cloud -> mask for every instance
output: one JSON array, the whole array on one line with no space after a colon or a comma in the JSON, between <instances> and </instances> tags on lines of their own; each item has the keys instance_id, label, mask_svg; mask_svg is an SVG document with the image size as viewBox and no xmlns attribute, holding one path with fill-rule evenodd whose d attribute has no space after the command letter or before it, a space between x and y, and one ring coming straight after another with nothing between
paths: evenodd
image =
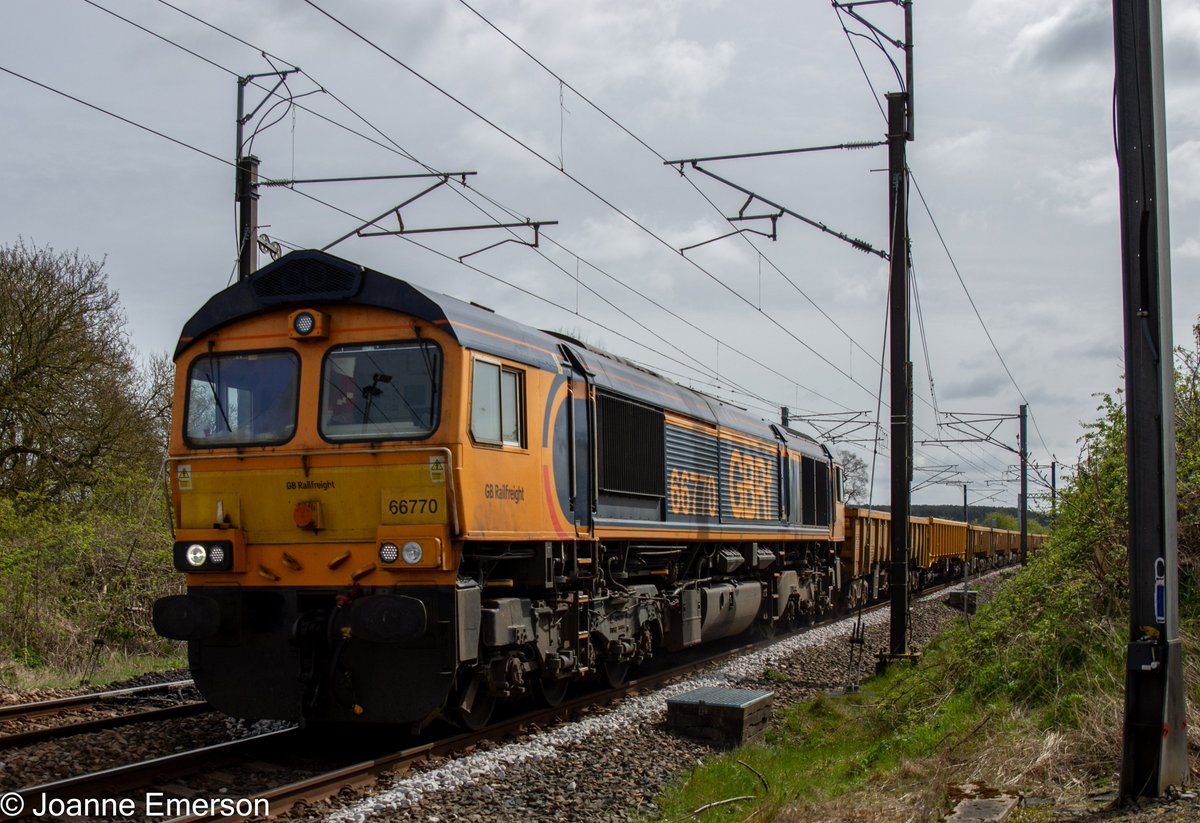
<instances>
[{"instance_id":1,"label":"cloud","mask_svg":"<svg viewBox=\"0 0 1200 823\"><path fill-rule=\"evenodd\" d=\"M1103 157L1066 164L1062 169L1052 169L1045 174L1052 187L1049 200L1051 207L1086 224L1099 225L1110 223L1115 215L1119 214L1114 162L1111 158Z\"/></svg>"},{"instance_id":2,"label":"cloud","mask_svg":"<svg viewBox=\"0 0 1200 823\"><path fill-rule=\"evenodd\" d=\"M972 171L992 161L995 155L995 142L992 129L976 128L935 140L922 149L923 156L936 158L941 170L947 172L959 172Z\"/></svg>"},{"instance_id":3,"label":"cloud","mask_svg":"<svg viewBox=\"0 0 1200 823\"><path fill-rule=\"evenodd\" d=\"M700 101L710 88L723 82L728 73L736 51L731 43L722 41L707 49L699 43L676 39L659 44L654 51L650 67L651 76L658 76L667 93L659 104L669 111L690 116L695 114Z\"/></svg>"},{"instance_id":4,"label":"cloud","mask_svg":"<svg viewBox=\"0 0 1200 823\"><path fill-rule=\"evenodd\" d=\"M1170 199L1175 205L1200 201L1200 140L1190 140L1172 148L1168 155L1168 167L1171 180Z\"/></svg>"},{"instance_id":5,"label":"cloud","mask_svg":"<svg viewBox=\"0 0 1200 823\"><path fill-rule=\"evenodd\" d=\"M1057 73L1082 67L1092 67L1102 64L1111 66L1112 38L1111 5L1103 0L1074 0L1055 9L1052 13L1021 28L1012 42L1013 53L1009 60L1009 68L1027 68Z\"/></svg>"},{"instance_id":6,"label":"cloud","mask_svg":"<svg viewBox=\"0 0 1200 823\"><path fill-rule=\"evenodd\" d=\"M1181 80L1194 87L1196 84L1193 78L1200 69L1200 6L1176 3L1168 3L1163 11L1164 39L1164 56L1168 74L1174 74L1177 80Z\"/></svg>"},{"instance_id":7,"label":"cloud","mask_svg":"<svg viewBox=\"0 0 1200 823\"><path fill-rule=\"evenodd\" d=\"M1182 243L1176 244L1172 250L1173 257L1181 259L1200 259L1200 239L1194 236L1186 238Z\"/></svg>"}]
</instances>

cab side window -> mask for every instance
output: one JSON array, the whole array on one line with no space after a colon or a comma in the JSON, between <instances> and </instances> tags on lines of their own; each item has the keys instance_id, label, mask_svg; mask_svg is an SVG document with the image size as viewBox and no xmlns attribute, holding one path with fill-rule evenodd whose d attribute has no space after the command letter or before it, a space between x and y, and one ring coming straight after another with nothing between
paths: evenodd
<instances>
[{"instance_id":1,"label":"cab side window","mask_svg":"<svg viewBox=\"0 0 1200 823\"><path fill-rule=\"evenodd\" d=\"M472 376L472 399L471 434L476 442L520 447L524 446L524 376L522 372L497 363L477 358L473 361Z\"/></svg>"}]
</instances>

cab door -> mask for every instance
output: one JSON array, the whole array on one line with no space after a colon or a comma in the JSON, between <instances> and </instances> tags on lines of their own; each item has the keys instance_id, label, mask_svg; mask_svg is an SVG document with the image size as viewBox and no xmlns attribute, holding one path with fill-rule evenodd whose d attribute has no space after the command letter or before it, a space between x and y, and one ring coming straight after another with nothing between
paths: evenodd
<instances>
[{"instance_id":1,"label":"cab door","mask_svg":"<svg viewBox=\"0 0 1200 823\"><path fill-rule=\"evenodd\" d=\"M569 481L569 507L573 520L576 537L589 540L592 536L596 503L595 462L595 391L591 373L578 354L569 346L561 344L560 349L568 362L566 414L567 434L567 457Z\"/></svg>"}]
</instances>

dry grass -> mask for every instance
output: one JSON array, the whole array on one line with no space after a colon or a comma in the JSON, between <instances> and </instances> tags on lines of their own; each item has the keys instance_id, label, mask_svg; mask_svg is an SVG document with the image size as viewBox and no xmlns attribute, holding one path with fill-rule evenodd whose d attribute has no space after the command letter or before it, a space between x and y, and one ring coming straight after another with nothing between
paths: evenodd
<instances>
[{"instance_id":1,"label":"dry grass","mask_svg":"<svg viewBox=\"0 0 1200 823\"><path fill-rule=\"evenodd\" d=\"M1096 795L1116 788L1119 782L1123 709L1123 694L1097 689L1080 715L1077 728L1040 731L1032 719L1015 710L986 724L967 740L948 740L937 755L907 763L876 785L822 802L799 800L773 819L790 823L805 821L836 821L840 823L929 823L940 820L954 806L950 798L954 788L966 784L990 787L1002 792L1047 798L1058 813L1077 813L1085 809L1097 810ZM1194 784L1200 781L1200 706L1194 698L1188 705L1189 755ZM1200 682L1200 661L1192 654L1184 668L1188 694L1195 696ZM1054 819L1040 815L1024 819Z\"/></svg>"},{"instance_id":2,"label":"dry grass","mask_svg":"<svg viewBox=\"0 0 1200 823\"><path fill-rule=\"evenodd\" d=\"M133 654L119 650L108 650L101 655L94 670L90 670L83 664L73 667L46 666L37 668L29 668L14 661L0 659L0 686L23 692L30 691L72 689L80 687L84 674L90 674L87 684L96 687L133 678L151 671L163 671L187 666L186 649L175 648L164 654Z\"/></svg>"}]
</instances>

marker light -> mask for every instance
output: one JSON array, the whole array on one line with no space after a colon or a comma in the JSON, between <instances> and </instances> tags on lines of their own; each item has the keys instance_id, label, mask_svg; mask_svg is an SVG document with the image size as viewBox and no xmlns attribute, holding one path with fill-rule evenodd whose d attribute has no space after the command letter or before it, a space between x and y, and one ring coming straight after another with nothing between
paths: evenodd
<instances>
[{"instance_id":1,"label":"marker light","mask_svg":"<svg viewBox=\"0 0 1200 823\"><path fill-rule=\"evenodd\" d=\"M289 314L287 318L288 324L288 334L290 338L302 340L318 340L326 338L328 323L328 316L315 309L300 309Z\"/></svg>"},{"instance_id":2,"label":"marker light","mask_svg":"<svg viewBox=\"0 0 1200 823\"><path fill-rule=\"evenodd\" d=\"M206 548L202 545L197 543L189 546L186 552L186 558L188 563L193 567L198 568L204 565L208 558L208 554Z\"/></svg>"},{"instance_id":3,"label":"marker light","mask_svg":"<svg viewBox=\"0 0 1200 823\"><path fill-rule=\"evenodd\" d=\"M379 556L382 562L387 563L395 563L399 556L399 550L395 543L385 542L380 547L379 552Z\"/></svg>"},{"instance_id":4,"label":"marker light","mask_svg":"<svg viewBox=\"0 0 1200 823\"><path fill-rule=\"evenodd\" d=\"M422 559L423 553L420 543L414 541L410 541L404 544L402 551L402 555L404 562L411 565L419 563Z\"/></svg>"},{"instance_id":5,"label":"marker light","mask_svg":"<svg viewBox=\"0 0 1200 823\"><path fill-rule=\"evenodd\" d=\"M208 559L212 565L217 566L223 563L225 556L225 551L223 547L219 545L213 545L208 553Z\"/></svg>"},{"instance_id":6,"label":"marker light","mask_svg":"<svg viewBox=\"0 0 1200 823\"><path fill-rule=\"evenodd\" d=\"M301 336L306 336L312 332L316 324L315 319L311 313L307 312L301 312L296 315L293 320L293 328L296 333Z\"/></svg>"}]
</instances>

